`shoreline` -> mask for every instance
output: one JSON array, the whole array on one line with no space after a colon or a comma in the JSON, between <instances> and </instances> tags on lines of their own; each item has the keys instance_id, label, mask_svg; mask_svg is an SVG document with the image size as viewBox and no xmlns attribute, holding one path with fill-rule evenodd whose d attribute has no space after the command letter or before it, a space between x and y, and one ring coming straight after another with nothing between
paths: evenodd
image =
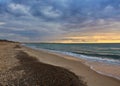
<instances>
[{"instance_id":1,"label":"shoreline","mask_svg":"<svg viewBox=\"0 0 120 86\"><path fill-rule=\"evenodd\" d=\"M58 65L53 65L46 63L42 62L44 61L38 61L40 60L36 57L34 56L30 56L32 55L25 52L25 47L18 45L20 44L12 43L7 43L3 44L2 42L2 47L0 44L0 86L86 86L86 83L74 73L62 67L56 66Z\"/></svg>"},{"instance_id":2,"label":"shoreline","mask_svg":"<svg viewBox=\"0 0 120 86\"><path fill-rule=\"evenodd\" d=\"M106 76L119 80L120 80L120 77L116 77L113 75L105 73L98 71L91 67L90 66L91 69L100 74Z\"/></svg>"},{"instance_id":3,"label":"shoreline","mask_svg":"<svg viewBox=\"0 0 120 86\"><path fill-rule=\"evenodd\" d=\"M87 65L93 70L100 74L110 77L115 79L120 80L120 72L120 66L112 65L110 64L102 63L98 62L100 63L92 62L93 65L89 65L92 64L88 62L88 63L85 64ZM119 72L118 74L113 73L116 72L115 70L119 70L118 72ZM111 72L109 71L110 69L114 71ZM105 68L107 69L109 70L105 70ZM110 67L109 65L110 65L112 66ZM99 66L94 66L97 65ZM114 70L112 69L116 69ZM100 67L101 67L101 68L100 69Z\"/></svg>"},{"instance_id":4,"label":"shoreline","mask_svg":"<svg viewBox=\"0 0 120 86\"><path fill-rule=\"evenodd\" d=\"M73 56L64 55L57 53L47 51L43 50L31 49L33 48L26 47L27 50L25 51L28 53L38 58L39 58L38 56L43 53L43 54L47 54L45 55L43 55L43 57L47 55L52 56L52 57L48 58L44 58L51 61L47 61L41 58L40 59L41 61L42 59L44 63L47 63L52 65L56 65L61 67L66 68L71 71L78 75L78 76L82 76L84 81L85 81L87 82L89 86L100 86L98 85L91 84L94 82L91 80L89 80L92 79L96 81L97 78L99 80L99 77L100 77L101 80L101 76L103 80L105 78L110 79L110 80L110 81L108 80L109 82L114 81L120 83L120 80L117 79L112 77L101 74L100 74L97 72L93 70L89 67L86 65L85 66L85 61L79 59L78 61L78 58L73 58ZM77 64L77 67L80 63L80 67L81 65L83 69L85 69L78 72L79 71L75 69L79 67L73 68L71 67L76 67L73 65ZM101 83L105 83L106 84L102 86L118 86L116 85L112 85L105 82L106 81L106 79L105 80L105 81L101 81L99 82L99 81L96 83L97 84L101 82ZM58 59L61 59L59 60L63 59L72 62L67 64L63 62L58 62ZM91 76L92 75L86 74L90 72L88 71L92 72L90 73L96 76L94 77L90 78L92 77ZM89 78L88 76L88 79L86 79L86 75L89 76L90 76ZM57 63L56 64L55 60L52 59L57 59ZM85 70L88 70L86 71L88 72L86 73L85 74L83 73L86 72ZM53 57L57 57L58 58L51 58ZM32 53L33 51L34 55L30 53ZM84 74L83 76L82 74ZM98 76L99 76L98 78L97 76ZM74 63L76 64L73 64Z\"/></svg>"},{"instance_id":5,"label":"shoreline","mask_svg":"<svg viewBox=\"0 0 120 86\"><path fill-rule=\"evenodd\" d=\"M114 79L120 80L120 75L119 74L117 75L105 73L104 71L101 71L102 69L101 70L98 70L94 68L94 65L98 64L101 65L101 64L104 64L104 66L108 65L107 63L104 63L104 62L102 63L102 62L98 62L97 64L96 62L90 61L87 59L86 61L85 59L79 57L76 57L72 55L69 55L64 53L58 52L57 51L49 50L48 49L32 48L32 49L39 50L39 51L44 51L44 52L52 53L52 54L60 55L60 56L68 56L68 57L71 57L71 59L79 61L82 62L84 65L88 66L92 70L102 75L104 75L104 76L108 76L108 77L114 78ZM91 65L91 63L94 64L94 65ZM66 58L66 59L70 59L70 58ZM28 48L31 48L31 47L28 47ZM110 66L111 64L109 64ZM117 68L118 66L116 66ZM115 65L115 64L112 64ZM119 69L120 69L120 66ZM94 63L95 63L95 64ZM118 75L119 75L119 76Z\"/></svg>"},{"instance_id":6,"label":"shoreline","mask_svg":"<svg viewBox=\"0 0 120 86\"><path fill-rule=\"evenodd\" d=\"M75 56L72 56L74 60L76 58L76 60L80 60L80 62L82 62L84 65L87 65L88 67L94 71L102 75L108 76L108 77L114 78L118 80L120 80L120 75L117 77L117 75L116 76L114 75L102 72L101 71L94 68L94 65L90 65L89 62L91 63L95 63L96 64L96 62L90 61L81 58L83 58L75 57ZM47 52L53 53L53 54L61 54L61 55L67 55L67 54L61 54L62 53L50 52L50 51L47 51ZM102 62L98 62L97 64L101 65L102 64ZM106 66L108 64L103 62L104 66ZM71 56L71 55L68 55L68 56ZM118 66L115 66L118 67ZM120 69L120 66L119 69ZM42 50L42 49L41 49ZM81 61L82 60L82 61ZM110 64L111 65L111 64ZM102 69L101 69L102 70Z\"/></svg>"},{"instance_id":7,"label":"shoreline","mask_svg":"<svg viewBox=\"0 0 120 86\"><path fill-rule=\"evenodd\" d=\"M76 59L71 56L53 53L41 50L32 49L32 48L24 46L20 44L14 43L0 43L1 44L0 49L0 85L3 86L9 85L22 86L34 86L39 85L46 86L50 85L51 86L91 86L119 86L120 84L120 80L118 80L114 78L99 74L86 65L85 66L85 61ZM78 84L80 83L81 85Z\"/></svg>"},{"instance_id":8,"label":"shoreline","mask_svg":"<svg viewBox=\"0 0 120 86\"><path fill-rule=\"evenodd\" d=\"M57 52L57 53L56 52L53 52L54 55L56 53L56 54L61 54L61 55L68 55L68 56L72 56L73 57L73 59L80 60L80 62L82 62L84 65L87 65L91 69L94 71L102 75L108 76L108 77L115 78L115 79L120 80L120 75L118 74L119 75L118 78L117 75L114 75L114 74L108 74L108 73L106 73L104 71L103 72L101 71L102 69L101 70L98 70L94 68L94 65L99 64L99 65L104 64L104 66L108 65L107 63L104 63L104 62L98 62L99 63L93 62L93 61L89 61L88 59L87 60L83 59L83 58L75 57L76 56L68 55L68 54L62 54ZM119 65L111 64L109 63L109 65L116 66L116 67L119 67L119 70L120 70L120 68ZM91 65L92 62L94 65ZM47 52L53 53L49 51ZM91 62L89 63L89 62ZM41 49L42 50L42 49ZM94 63L95 63L95 64ZM119 73L120 73L120 72Z\"/></svg>"}]
</instances>

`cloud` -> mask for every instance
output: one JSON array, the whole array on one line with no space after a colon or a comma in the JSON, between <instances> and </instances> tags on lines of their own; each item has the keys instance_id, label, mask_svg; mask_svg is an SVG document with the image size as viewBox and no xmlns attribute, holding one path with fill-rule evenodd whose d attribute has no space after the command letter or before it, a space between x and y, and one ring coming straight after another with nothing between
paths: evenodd
<instances>
[{"instance_id":1,"label":"cloud","mask_svg":"<svg viewBox=\"0 0 120 86\"><path fill-rule=\"evenodd\" d=\"M6 39L16 41L21 41L19 40L26 41L30 41L30 38L29 37L21 36L17 34L13 33L1 33L0 31L0 38L2 39Z\"/></svg>"},{"instance_id":2,"label":"cloud","mask_svg":"<svg viewBox=\"0 0 120 86\"><path fill-rule=\"evenodd\" d=\"M97 33L106 33L106 34L111 32L114 33L118 33L120 30L119 31L120 25L120 1L118 0L26 0L28 1L22 0L0 0L0 29L1 33L13 34L13 33L17 35L19 41L25 38L25 39L37 41L47 41L54 40L63 39L63 36L67 37L67 36L71 37L72 36L91 36ZM15 38L11 35L9 35L9 38ZM86 39L82 40L85 41L88 39L84 40ZM76 40L74 39L74 41L78 41Z\"/></svg>"},{"instance_id":3,"label":"cloud","mask_svg":"<svg viewBox=\"0 0 120 86\"><path fill-rule=\"evenodd\" d=\"M10 3L8 6L10 10L10 12L11 12L17 15L30 15L29 9L30 11L29 7L25 6L20 4Z\"/></svg>"},{"instance_id":4,"label":"cloud","mask_svg":"<svg viewBox=\"0 0 120 86\"><path fill-rule=\"evenodd\" d=\"M0 22L0 26L3 25L7 24L4 22Z\"/></svg>"},{"instance_id":5,"label":"cloud","mask_svg":"<svg viewBox=\"0 0 120 86\"><path fill-rule=\"evenodd\" d=\"M63 14L58 10L57 10L50 6L46 7L43 7L41 11L46 17L51 18L57 18L61 16Z\"/></svg>"},{"instance_id":6,"label":"cloud","mask_svg":"<svg viewBox=\"0 0 120 86\"><path fill-rule=\"evenodd\" d=\"M11 2L7 3L7 0L6 3L8 4L4 4L1 8L5 10L3 11L9 12L9 14L11 14L13 13L17 15L20 14L28 14L38 18L38 17L41 18L45 19L49 18L53 18L53 20L51 21L55 21L54 17L55 18L57 18L63 20L63 19L67 21L67 20L72 19L77 19L81 21L81 22L89 18L108 18L115 17L119 16L119 10L120 6L119 5L120 1L106 0L75 0L56 0L50 0L52 1L46 0L30 0L26 1L22 0L11 0ZM109 12L110 15L109 16L107 12ZM7 8L8 7L10 8Z\"/></svg>"}]
</instances>

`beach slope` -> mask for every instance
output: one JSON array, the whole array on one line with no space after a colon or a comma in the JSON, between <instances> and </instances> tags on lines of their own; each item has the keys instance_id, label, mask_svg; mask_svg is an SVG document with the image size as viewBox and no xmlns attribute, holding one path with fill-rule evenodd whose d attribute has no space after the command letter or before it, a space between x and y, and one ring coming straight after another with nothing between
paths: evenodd
<instances>
[{"instance_id":1,"label":"beach slope","mask_svg":"<svg viewBox=\"0 0 120 86\"><path fill-rule=\"evenodd\" d=\"M80 80L78 76L66 69L61 67L51 65L38 60L36 57L32 56L31 56L24 51L24 47L22 48L19 43L3 42L1 43L0 41L0 86L86 86L84 82L81 80ZM40 58L42 58L41 56Z\"/></svg>"}]
</instances>

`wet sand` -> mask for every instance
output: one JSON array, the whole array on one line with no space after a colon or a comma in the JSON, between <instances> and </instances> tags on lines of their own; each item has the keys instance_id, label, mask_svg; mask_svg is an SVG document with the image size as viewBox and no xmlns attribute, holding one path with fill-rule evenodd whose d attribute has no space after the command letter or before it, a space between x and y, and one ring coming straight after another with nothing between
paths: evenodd
<instances>
[{"instance_id":1,"label":"wet sand","mask_svg":"<svg viewBox=\"0 0 120 86\"><path fill-rule=\"evenodd\" d=\"M109 76L117 79L120 80L120 65L111 64L107 63L99 62L93 62L87 61L87 63L91 68L92 69L96 71L101 74Z\"/></svg>"}]
</instances>

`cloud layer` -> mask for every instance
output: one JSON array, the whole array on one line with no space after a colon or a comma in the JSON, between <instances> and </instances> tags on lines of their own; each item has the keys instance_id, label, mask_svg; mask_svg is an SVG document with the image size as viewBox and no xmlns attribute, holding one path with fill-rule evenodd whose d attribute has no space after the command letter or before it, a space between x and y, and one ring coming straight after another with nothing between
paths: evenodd
<instances>
[{"instance_id":1,"label":"cloud layer","mask_svg":"<svg viewBox=\"0 0 120 86\"><path fill-rule=\"evenodd\" d=\"M0 0L0 38L2 38L20 41L45 41L43 42L50 41L61 41L66 40L75 41L75 40L75 39L71 37L75 36L80 38L76 40L81 40L79 42L85 41L92 42L88 40L92 40L94 38L84 39L79 37L82 37L90 36L92 37L96 35L96 33L101 34L109 34L108 37L111 33L115 35L119 33L120 33L120 0L26 0ZM92 41L98 41L98 39L96 39ZM120 40L120 36L119 38L116 40Z\"/></svg>"}]
</instances>

